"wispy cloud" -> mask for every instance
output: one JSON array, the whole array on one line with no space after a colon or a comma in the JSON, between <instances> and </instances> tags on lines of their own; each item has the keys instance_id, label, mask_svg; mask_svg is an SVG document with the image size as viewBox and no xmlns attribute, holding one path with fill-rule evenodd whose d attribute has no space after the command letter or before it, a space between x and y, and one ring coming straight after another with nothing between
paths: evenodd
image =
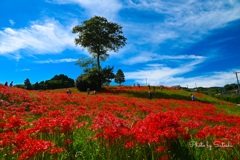
<instances>
[{"instance_id":1,"label":"wispy cloud","mask_svg":"<svg viewBox=\"0 0 240 160\"><path fill-rule=\"evenodd\" d=\"M16 23L11 19L10 18L9 22L12 26Z\"/></svg>"},{"instance_id":2,"label":"wispy cloud","mask_svg":"<svg viewBox=\"0 0 240 160\"><path fill-rule=\"evenodd\" d=\"M190 62L186 63L186 62L181 64L180 66L173 68L170 67L163 64L156 65L156 63L150 64L147 65L147 67L139 69L138 71L134 72L126 72L125 74L127 79L137 80L138 81L142 83L145 83L145 80L148 79L148 83L152 85L157 85L161 82L162 85L164 83L162 82L169 84L167 85L171 84L172 80L176 78L173 78L182 74L187 73L195 69L195 67L199 64L203 62L203 59L199 58L201 59L194 59Z\"/></svg>"},{"instance_id":3,"label":"wispy cloud","mask_svg":"<svg viewBox=\"0 0 240 160\"><path fill-rule=\"evenodd\" d=\"M75 62L79 59L68 58L64 58L66 59L51 60L53 59L45 60L35 61L33 62L41 64L52 63L64 63Z\"/></svg>"},{"instance_id":4,"label":"wispy cloud","mask_svg":"<svg viewBox=\"0 0 240 160\"><path fill-rule=\"evenodd\" d=\"M145 0L137 1L129 0L125 8L133 8L144 11L155 11L155 13L164 17L165 18L159 19L155 19L152 25L147 23L136 26L134 23L130 24L125 24L131 31L127 33L133 37L133 42L141 43L138 41L143 41L143 43L155 43L159 44L164 42L167 40L178 40L178 43L175 44L175 47L179 47L187 44L188 45L196 42L208 35L211 30L220 28L226 26L230 22L234 21L240 18L240 1L236 0L214 1L209 1L205 2L198 0L195 1L191 0L180 0L172 2L173 1L157 0ZM137 40L135 34L140 35Z\"/></svg>"},{"instance_id":5,"label":"wispy cloud","mask_svg":"<svg viewBox=\"0 0 240 160\"><path fill-rule=\"evenodd\" d=\"M74 43L74 36L71 32L71 26L67 26L67 27L61 25L58 21L51 19L47 19L43 23L36 21L38 22L32 22L31 26L27 28L17 29L10 28L6 28L2 31L0 31L0 54L5 55L11 54L9 55L14 56L15 56L15 52L19 51L20 50L27 50L31 51L30 55L41 54L50 54L59 53L66 49L67 48L72 48L75 46Z\"/></svg>"},{"instance_id":6,"label":"wispy cloud","mask_svg":"<svg viewBox=\"0 0 240 160\"><path fill-rule=\"evenodd\" d=\"M30 71L30 69L26 68L22 69L17 69L16 72L23 72Z\"/></svg>"},{"instance_id":7,"label":"wispy cloud","mask_svg":"<svg viewBox=\"0 0 240 160\"><path fill-rule=\"evenodd\" d=\"M181 66L182 67L173 68L161 66L152 66L139 71L133 72L124 72L126 80L127 79L134 80L134 81L142 84L145 85L146 83L152 85L161 85L170 86L181 85L182 87L186 87L193 88L197 86L198 87L206 87L219 86L223 86L227 84L236 83L236 78L233 72L240 69L236 69L228 71L222 72L211 72L207 73L204 75L187 78L188 77L181 77L181 74L186 73L193 70L197 62L194 62L194 63Z\"/></svg>"},{"instance_id":8,"label":"wispy cloud","mask_svg":"<svg viewBox=\"0 0 240 160\"><path fill-rule=\"evenodd\" d=\"M199 87L208 87L219 86L223 86L227 84L237 83L236 76L232 73L235 71L240 69L235 69L233 70L221 72L212 72L205 75L197 76L198 77L184 78L183 77L177 78L173 78L171 82L169 82L169 84L173 84L177 85L177 84L182 86L184 87L189 86L190 88Z\"/></svg>"},{"instance_id":9,"label":"wispy cloud","mask_svg":"<svg viewBox=\"0 0 240 160\"><path fill-rule=\"evenodd\" d=\"M112 19L116 16L118 11L122 8L122 4L117 0L48 0L46 1L60 4L77 4L86 9L89 16L96 16L94 15L102 16L107 18Z\"/></svg>"},{"instance_id":10,"label":"wispy cloud","mask_svg":"<svg viewBox=\"0 0 240 160\"><path fill-rule=\"evenodd\" d=\"M123 23L125 27L129 42L131 45L140 46L148 44L150 52L143 52L139 54L139 49L132 47L131 51L138 54L129 57L121 62L126 65L144 64L146 65L139 66L139 71L129 72L125 72L126 79L130 79L142 84L161 85L171 86L176 85L195 87L195 85L204 87L217 86L223 86L227 84L236 82L235 78L231 71L223 72L210 72L205 74L189 78L181 75L192 72L207 60L217 60L221 52L217 52L210 50L200 53L197 52L184 55L174 55L178 53L177 49L186 48L193 44L197 43L201 40L210 35L212 30L221 28L227 26L229 22L235 21L240 18L240 2L236 0L217 1L219 2L212 1L204 2L200 1L184 0L174 1L174 2L159 0L149 0L133 1L129 0L128 3L125 7L133 8L144 11L154 10L156 14L164 16L163 18L155 19L152 23L143 23L137 26L135 22ZM179 61L177 67L173 68L163 63L169 60ZM167 41L171 41L172 46L166 46L163 44ZM162 50L154 49L158 46L162 46ZM213 50L219 51L221 47L219 46ZM171 55L167 55L166 52L171 52L174 51ZM156 61L161 60L159 63ZM224 39L229 40L230 38Z\"/></svg>"},{"instance_id":11,"label":"wispy cloud","mask_svg":"<svg viewBox=\"0 0 240 160\"><path fill-rule=\"evenodd\" d=\"M192 55L178 55L174 56L170 55L164 55L153 53L147 53L145 52L137 56L130 58L127 59L122 61L123 64L134 65L132 64L143 63L154 61L161 60L192 60L190 59L195 60L200 59L198 60L203 60L206 58L202 56Z\"/></svg>"},{"instance_id":12,"label":"wispy cloud","mask_svg":"<svg viewBox=\"0 0 240 160\"><path fill-rule=\"evenodd\" d=\"M179 0L175 1L155 0L147 0L135 1L129 0L128 7L141 9L142 10L152 10L157 13L166 15L164 21L166 25L173 26L177 26L175 27L181 26L185 28L191 28L191 30L203 30L216 28L221 27L227 23L235 20L240 17L239 12L240 14L239 6L240 8L240 2L237 0L212 1L204 2L200 0Z\"/></svg>"},{"instance_id":13,"label":"wispy cloud","mask_svg":"<svg viewBox=\"0 0 240 160\"><path fill-rule=\"evenodd\" d=\"M189 68L185 67L172 68L166 67L158 67L154 66L156 67L151 67L143 69L139 71L133 72L124 72L126 79L134 80L137 82L145 85L146 83L152 85L158 85L163 84L172 85L176 85L171 81L175 78L173 78L176 74L180 74L184 73L189 72Z\"/></svg>"}]
</instances>

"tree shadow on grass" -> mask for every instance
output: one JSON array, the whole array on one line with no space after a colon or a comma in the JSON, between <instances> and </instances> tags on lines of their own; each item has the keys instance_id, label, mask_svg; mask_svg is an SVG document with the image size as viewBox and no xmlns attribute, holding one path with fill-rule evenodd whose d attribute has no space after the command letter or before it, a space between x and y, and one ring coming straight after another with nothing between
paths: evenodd
<instances>
[{"instance_id":1,"label":"tree shadow on grass","mask_svg":"<svg viewBox=\"0 0 240 160\"><path fill-rule=\"evenodd\" d=\"M151 99L169 99L182 100L186 100L191 101L191 97L189 92L189 95L183 95L172 92L170 93L163 91L151 91L152 95ZM104 90L105 94L106 93L120 94L125 95L130 97L143 98L149 99L149 95L148 97L149 91L136 91L120 90L116 91L112 90ZM202 99L196 98L196 101L206 103L213 103L206 99Z\"/></svg>"},{"instance_id":2,"label":"tree shadow on grass","mask_svg":"<svg viewBox=\"0 0 240 160\"><path fill-rule=\"evenodd\" d=\"M152 94L152 99L161 99L159 98L168 99L183 100L187 100L191 101L191 98L189 94L189 96L183 95L178 94L174 93L169 94L164 92L151 92ZM148 98L148 92L128 92L128 95L133 97L142 98ZM209 101L198 99L196 100L202 102L203 102L207 103L205 102L209 103Z\"/></svg>"}]
</instances>

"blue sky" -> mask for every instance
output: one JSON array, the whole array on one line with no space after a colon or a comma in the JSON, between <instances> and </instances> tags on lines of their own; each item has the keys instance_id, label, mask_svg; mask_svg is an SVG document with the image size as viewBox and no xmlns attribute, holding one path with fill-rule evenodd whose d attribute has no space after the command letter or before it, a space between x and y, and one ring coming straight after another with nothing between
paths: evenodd
<instances>
[{"instance_id":1,"label":"blue sky","mask_svg":"<svg viewBox=\"0 0 240 160\"><path fill-rule=\"evenodd\" d=\"M191 88L196 87L224 86L225 84L236 83L236 75L232 73L240 70L240 0L220 0L216 1L208 0L178 0L174 1L160 0L43 0L0 0L0 83L14 81L14 84L22 84L26 78L30 79L31 83L39 82L43 80L47 80L58 74L64 74L71 78L75 79L82 73L82 69L74 63L81 57L90 57L86 49L80 47L74 44L74 38L78 35L72 34L72 28L85 20L87 20L96 15L105 17L109 21L117 23L123 27L124 36L127 38L127 45L115 53L110 53L110 58L101 63L103 67L109 65L114 66L114 72L120 69L124 72L126 81L124 85L133 85L134 83L171 86L178 85Z\"/></svg>"}]
</instances>

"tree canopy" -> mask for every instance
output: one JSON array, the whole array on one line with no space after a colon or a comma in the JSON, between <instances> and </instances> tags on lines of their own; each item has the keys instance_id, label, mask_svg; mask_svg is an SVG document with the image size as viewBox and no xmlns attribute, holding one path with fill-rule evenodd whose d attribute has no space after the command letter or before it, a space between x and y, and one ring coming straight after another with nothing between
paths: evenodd
<instances>
[{"instance_id":1,"label":"tree canopy","mask_svg":"<svg viewBox=\"0 0 240 160\"><path fill-rule=\"evenodd\" d=\"M70 78L67 76L63 74L58 74L60 75L56 75L52 78L49 80L39 82L41 83L36 82L36 83L32 85L30 82L31 81L27 78L24 82L24 86L25 84L26 89L30 90L32 89L37 90L54 89L66 88L73 87L75 86L75 82L74 79Z\"/></svg>"},{"instance_id":2,"label":"tree canopy","mask_svg":"<svg viewBox=\"0 0 240 160\"><path fill-rule=\"evenodd\" d=\"M31 90L32 88L32 84L31 86L30 79L28 78L24 81L24 85L26 86L26 89Z\"/></svg>"},{"instance_id":3,"label":"tree canopy","mask_svg":"<svg viewBox=\"0 0 240 160\"><path fill-rule=\"evenodd\" d=\"M119 69L116 74L115 78L115 82L119 84L120 86L124 81L125 83L125 76L122 70L120 69Z\"/></svg>"}]
</instances>

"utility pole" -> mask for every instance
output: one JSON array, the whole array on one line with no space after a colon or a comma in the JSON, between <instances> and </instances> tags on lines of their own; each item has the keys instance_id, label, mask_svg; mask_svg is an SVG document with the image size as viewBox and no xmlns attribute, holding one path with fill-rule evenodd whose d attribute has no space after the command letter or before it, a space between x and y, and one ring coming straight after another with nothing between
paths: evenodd
<instances>
[{"instance_id":1,"label":"utility pole","mask_svg":"<svg viewBox=\"0 0 240 160\"><path fill-rule=\"evenodd\" d=\"M240 73L240 72L235 72L237 80L238 88L238 94L240 94L240 88L239 84L238 75L236 74Z\"/></svg>"},{"instance_id":2,"label":"utility pole","mask_svg":"<svg viewBox=\"0 0 240 160\"><path fill-rule=\"evenodd\" d=\"M197 84L195 82L195 90L198 91Z\"/></svg>"}]
</instances>

